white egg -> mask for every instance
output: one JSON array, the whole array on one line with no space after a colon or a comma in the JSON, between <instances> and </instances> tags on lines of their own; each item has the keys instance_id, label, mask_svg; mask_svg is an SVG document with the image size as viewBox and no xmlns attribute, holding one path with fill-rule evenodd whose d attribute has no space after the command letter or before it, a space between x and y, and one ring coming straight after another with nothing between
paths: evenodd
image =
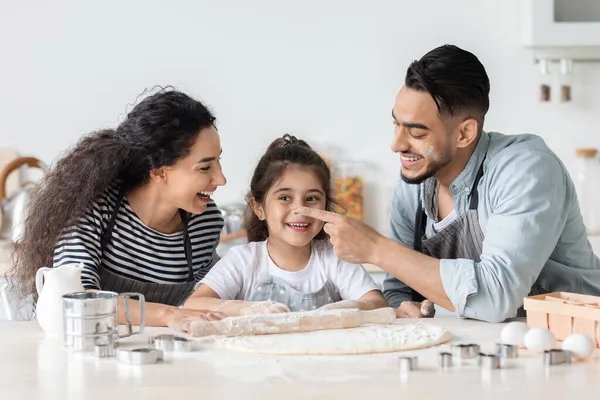
<instances>
[{"instance_id":1,"label":"white egg","mask_svg":"<svg viewBox=\"0 0 600 400\"><path fill-rule=\"evenodd\" d=\"M576 359L583 359L587 358L591 356L595 349L595 343L591 338L583 334L577 333L569 335L563 342L562 345L562 349L570 351Z\"/></svg>"},{"instance_id":2,"label":"white egg","mask_svg":"<svg viewBox=\"0 0 600 400\"><path fill-rule=\"evenodd\" d=\"M520 347L524 346L524 337L529 329L526 323L520 322L510 322L502 329L501 334L501 342L505 344L515 345Z\"/></svg>"},{"instance_id":3,"label":"white egg","mask_svg":"<svg viewBox=\"0 0 600 400\"><path fill-rule=\"evenodd\" d=\"M533 328L528 331L525 335L524 340L525 346L530 350L534 352L538 352L540 353L552 349L556 347L556 340L550 331L546 329L542 328Z\"/></svg>"}]
</instances>

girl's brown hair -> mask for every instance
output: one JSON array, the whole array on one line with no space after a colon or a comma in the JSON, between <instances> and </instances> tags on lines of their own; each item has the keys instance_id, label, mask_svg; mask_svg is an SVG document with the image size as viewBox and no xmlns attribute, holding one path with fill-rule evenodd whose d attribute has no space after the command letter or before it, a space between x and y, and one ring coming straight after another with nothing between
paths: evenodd
<instances>
[{"instance_id":1,"label":"girl's brown hair","mask_svg":"<svg viewBox=\"0 0 600 400\"><path fill-rule=\"evenodd\" d=\"M289 166L297 166L312 171L318 178L322 185L325 195L325 209L329 211L340 211L341 207L334 198L332 189L330 168L319 154L312 149L306 142L287 134L272 142L265 153L259 161L251 179L250 190L246 197L247 205L244 217L244 225L249 242L263 241L268 238L268 229L266 221L261 221L254 212L250 204L251 197L256 202L264 205L265 198L269 190L283 175ZM317 240L329 239L323 228L313 239Z\"/></svg>"}]
</instances>

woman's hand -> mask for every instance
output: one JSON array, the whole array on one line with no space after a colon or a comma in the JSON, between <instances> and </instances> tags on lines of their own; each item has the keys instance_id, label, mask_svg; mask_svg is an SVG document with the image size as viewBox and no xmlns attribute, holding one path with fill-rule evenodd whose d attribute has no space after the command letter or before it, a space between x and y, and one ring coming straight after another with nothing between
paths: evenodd
<instances>
[{"instance_id":1,"label":"woman's hand","mask_svg":"<svg viewBox=\"0 0 600 400\"><path fill-rule=\"evenodd\" d=\"M168 315L166 320L166 324L169 328L180 331L187 331L187 328L191 322L198 321L217 321L227 317L224 313L203 310L183 309L177 308Z\"/></svg>"},{"instance_id":2,"label":"woman's hand","mask_svg":"<svg viewBox=\"0 0 600 400\"><path fill-rule=\"evenodd\" d=\"M285 313L290 312L289 307L284 304L272 301L259 301L257 302L245 302L240 305L239 314L242 315L267 314Z\"/></svg>"}]
</instances>

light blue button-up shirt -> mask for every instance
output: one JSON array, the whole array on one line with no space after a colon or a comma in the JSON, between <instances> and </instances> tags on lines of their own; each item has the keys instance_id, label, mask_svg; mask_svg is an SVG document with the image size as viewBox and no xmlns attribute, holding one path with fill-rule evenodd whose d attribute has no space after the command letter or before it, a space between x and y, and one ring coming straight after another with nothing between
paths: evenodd
<instances>
[{"instance_id":1,"label":"light blue button-up shirt","mask_svg":"<svg viewBox=\"0 0 600 400\"><path fill-rule=\"evenodd\" d=\"M470 194L478 169L483 161L484 174L478 185L479 202L478 211L479 222L485 237L479 262L466 259L440 259L441 282L455 309L457 316L495 322L514 317L534 284L544 291L552 292L561 291L596 295L600 295L600 260L594 253L588 240L572 180L563 164L538 135L517 135L511 136L490 132L484 132L465 168L449 187L459 216L468 210ZM437 221L437 204L434 200L437 189L436 180L431 178L418 185L406 183L400 179L393 193L390 219L391 237L406 246L413 248L416 210L422 203L428 218L428 226ZM411 300L411 289L397 279L388 275L384 283L384 294L391 306L398 307L402 301Z\"/></svg>"}]
</instances>

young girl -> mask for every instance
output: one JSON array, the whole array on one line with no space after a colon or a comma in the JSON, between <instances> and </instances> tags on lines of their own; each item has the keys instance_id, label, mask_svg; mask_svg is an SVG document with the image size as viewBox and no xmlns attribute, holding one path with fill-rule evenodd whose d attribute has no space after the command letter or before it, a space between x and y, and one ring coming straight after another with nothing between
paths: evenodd
<instances>
[{"instance_id":1,"label":"young girl","mask_svg":"<svg viewBox=\"0 0 600 400\"><path fill-rule=\"evenodd\" d=\"M185 303L185 307L218 311L231 316L248 314L311 310L318 308L348 308L371 309L388 306L377 286L361 265L350 264L337 258L323 229L323 222L294 214L293 210L302 206L333 211L335 205L331 194L330 171L323 159L303 141L288 135L273 142L260 160L252 177L245 222L249 244L231 248L228 252L201 281L196 291Z\"/></svg>"}]
</instances>

